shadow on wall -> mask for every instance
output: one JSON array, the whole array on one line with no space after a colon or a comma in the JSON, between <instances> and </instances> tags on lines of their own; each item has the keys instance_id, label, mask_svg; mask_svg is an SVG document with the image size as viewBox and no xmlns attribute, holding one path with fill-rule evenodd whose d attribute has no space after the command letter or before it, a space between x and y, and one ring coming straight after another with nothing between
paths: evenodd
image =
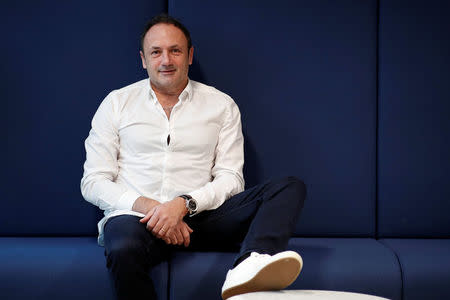
<instances>
[{"instance_id":1,"label":"shadow on wall","mask_svg":"<svg viewBox=\"0 0 450 300\"><path fill-rule=\"evenodd\" d=\"M244 158L245 156L244 171L245 187L248 188L262 183L263 178L264 180L263 171L257 153L251 138L248 135L244 129Z\"/></svg>"},{"instance_id":2,"label":"shadow on wall","mask_svg":"<svg viewBox=\"0 0 450 300\"><path fill-rule=\"evenodd\" d=\"M195 57L195 55L194 54L193 62L191 66L189 68L189 78L194 80L205 84L210 85L210 84L205 77L203 72L198 61Z\"/></svg>"}]
</instances>

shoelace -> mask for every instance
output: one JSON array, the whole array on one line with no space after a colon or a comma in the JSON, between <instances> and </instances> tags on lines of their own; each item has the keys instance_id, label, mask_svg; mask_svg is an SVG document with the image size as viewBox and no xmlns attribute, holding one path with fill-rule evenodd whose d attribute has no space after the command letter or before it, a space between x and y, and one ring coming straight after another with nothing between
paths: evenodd
<instances>
[{"instance_id":1,"label":"shoelace","mask_svg":"<svg viewBox=\"0 0 450 300\"><path fill-rule=\"evenodd\" d=\"M253 257L259 259L265 259L270 258L270 255L268 254L261 254L256 252L252 252L250 255L250 257Z\"/></svg>"},{"instance_id":2,"label":"shoelace","mask_svg":"<svg viewBox=\"0 0 450 300\"><path fill-rule=\"evenodd\" d=\"M251 252L250 256L249 257L249 258L253 258L259 260L266 260L270 258L272 256L268 254L262 254L255 252ZM226 276L227 279L230 274L230 272L228 272ZM229 271L231 271L230 269Z\"/></svg>"}]
</instances>

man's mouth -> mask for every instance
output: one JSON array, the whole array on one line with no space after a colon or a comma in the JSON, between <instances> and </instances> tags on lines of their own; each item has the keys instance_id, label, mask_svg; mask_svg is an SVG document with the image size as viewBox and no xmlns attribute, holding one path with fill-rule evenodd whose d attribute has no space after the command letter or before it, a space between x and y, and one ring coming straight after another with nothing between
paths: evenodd
<instances>
[{"instance_id":1,"label":"man's mouth","mask_svg":"<svg viewBox=\"0 0 450 300\"><path fill-rule=\"evenodd\" d=\"M172 70L162 70L158 71L162 74L163 74L167 75L172 74L177 70L173 69L170 69Z\"/></svg>"}]
</instances>

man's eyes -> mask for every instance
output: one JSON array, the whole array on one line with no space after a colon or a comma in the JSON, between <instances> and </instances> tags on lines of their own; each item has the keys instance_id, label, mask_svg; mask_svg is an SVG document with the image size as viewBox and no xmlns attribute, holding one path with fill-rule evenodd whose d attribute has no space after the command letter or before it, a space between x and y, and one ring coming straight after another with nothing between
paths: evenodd
<instances>
[{"instance_id":1,"label":"man's eyes","mask_svg":"<svg viewBox=\"0 0 450 300\"><path fill-rule=\"evenodd\" d=\"M160 50L153 50L152 52L151 50L151 55L154 56L159 55L163 52ZM170 49L170 52L176 54L180 54L182 51L180 49L174 48L175 49Z\"/></svg>"}]
</instances>

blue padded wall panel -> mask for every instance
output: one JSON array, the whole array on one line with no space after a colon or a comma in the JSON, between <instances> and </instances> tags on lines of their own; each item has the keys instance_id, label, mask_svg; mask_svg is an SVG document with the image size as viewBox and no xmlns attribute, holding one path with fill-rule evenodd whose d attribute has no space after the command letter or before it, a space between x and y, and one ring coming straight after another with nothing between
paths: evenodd
<instances>
[{"instance_id":1,"label":"blue padded wall panel","mask_svg":"<svg viewBox=\"0 0 450 300\"><path fill-rule=\"evenodd\" d=\"M142 69L139 57L140 34L148 18L165 10L165 0L141 0L130 3L118 0L108 1L47 1L3 1L0 10L2 45L0 52L2 58L0 88L1 101L6 108L2 122L7 130L6 137L2 139L2 152L3 164L1 196L3 213L0 219L0 235L41 234L96 234L97 209L82 199L79 186L85 156L84 141L89 132L91 119L101 101L110 90L121 87L145 77L146 73Z\"/></svg>"},{"instance_id":2,"label":"blue padded wall panel","mask_svg":"<svg viewBox=\"0 0 450 300\"><path fill-rule=\"evenodd\" d=\"M269 178L293 174L304 180L309 190L304 211L295 232L302 235L357 236L374 236L375 224L376 52L377 3L373 1L258 1L251 2L234 0L214 2L171 0L169 4L169 13L181 19L191 31L194 47L194 62L190 74L191 78L210 84L231 95L240 107L242 115L246 157L245 176L248 187Z\"/></svg>"},{"instance_id":3,"label":"blue padded wall panel","mask_svg":"<svg viewBox=\"0 0 450 300\"><path fill-rule=\"evenodd\" d=\"M380 6L379 127L379 208L378 219L380 237L450 237L450 184L450 87L450 3L446 1L404 1L381 1Z\"/></svg>"}]
</instances>

